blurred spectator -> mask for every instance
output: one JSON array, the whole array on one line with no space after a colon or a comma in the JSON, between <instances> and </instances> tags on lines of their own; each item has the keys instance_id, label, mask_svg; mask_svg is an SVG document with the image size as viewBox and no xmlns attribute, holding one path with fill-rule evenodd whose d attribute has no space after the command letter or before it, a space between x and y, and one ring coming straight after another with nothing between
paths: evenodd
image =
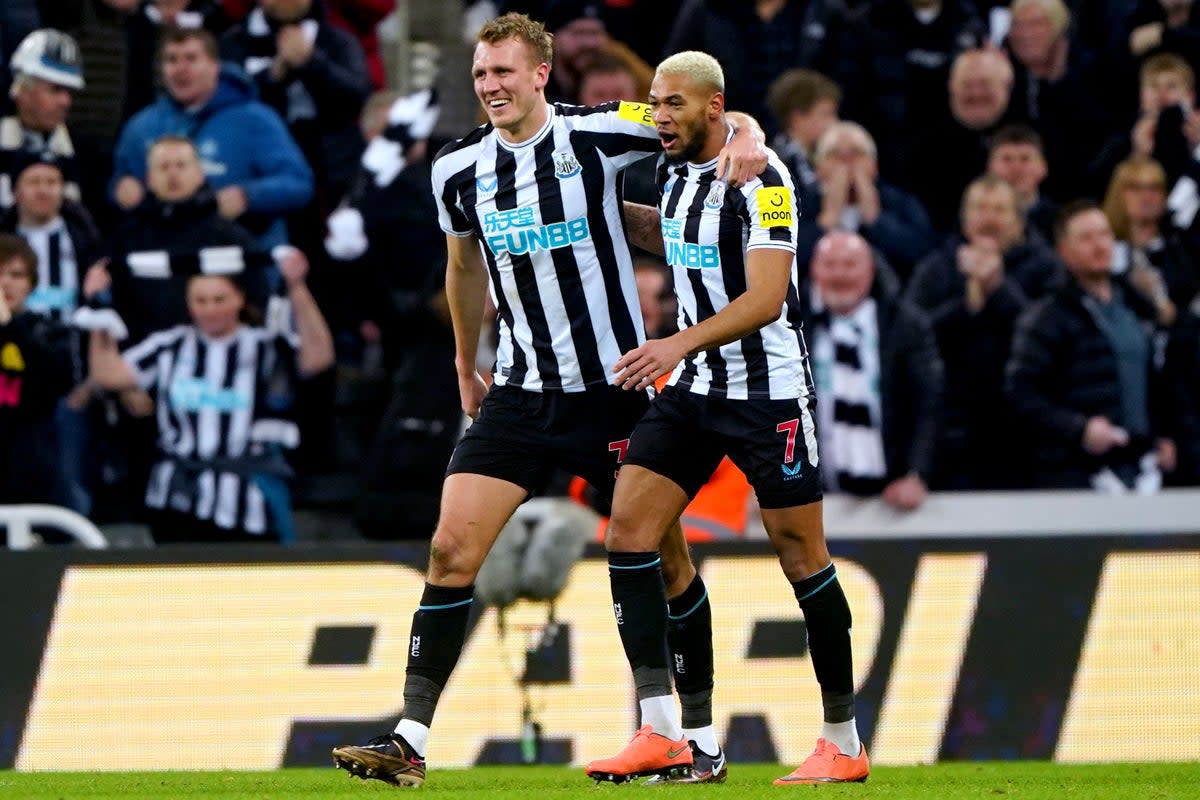
<instances>
[{"instance_id":1,"label":"blurred spectator","mask_svg":"<svg viewBox=\"0 0 1200 800\"><path fill-rule=\"evenodd\" d=\"M639 95L638 77L624 60L607 53L599 53L590 59L587 66L583 69L579 83L579 101L580 105L593 106L616 100L623 100L637 102L645 102L646 98L644 94Z\"/></svg>"},{"instance_id":2,"label":"blurred spectator","mask_svg":"<svg viewBox=\"0 0 1200 800\"><path fill-rule=\"evenodd\" d=\"M1166 212L1167 183L1165 171L1156 161L1145 156L1134 156L1117 166L1105 197L1103 207L1115 237L1113 273L1127 275L1128 280L1146 297L1152 300L1158 312L1158 321L1164 328L1174 324L1178 311L1187 307L1200 289L1200 257L1193 242L1175 228Z\"/></svg>"},{"instance_id":3,"label":"blurred spectator","mask_svg":"<svg viewBox=\"0 0 1200 800\"><path fill-rule=\"evenodd\" d=\"M155 77L159 72L156 62L158 43L164 29L175 27L190 29L205 28L217 36L229 25L218 0L141 0L140 5L125 23L126 48L124 106L121 119L126 120L155 101L157 89Z\"/></svg>"},{"instance_id":4,"label":"blurred spectator","mask_svg":"<svg viewBox=\"0 0 1200 800\"><path fill-rule=\"evenodd\" d=\"M639 58L648 63L655 64L663 58L663 33L670 30L680 11L682 0L606 0L603 14L608 32L615 39L628 45Z\"/></svg>"},{"instance_id":5,"label":"blurred spectator","mask_svg":"<svg viewBox=\"0 0 1200 800\"><path fill-rule=\"evenodd\" d=\"M28 242L36 255L37 265L35 289L25 300L25 310L47 316L68 325L77 305L83 274L100 253L99 233L86 209L78 203L64 200L64 180L61 168L52 155L25 153L14 164L15 206L0 217L0 230L18 234ZM82 514L91 511L91 495L84 469L90 436L85 409L90 398L89 386L85 381L82 342L77 332L72 331L69 337L74 389L60 402L55 414L60 464L58 502Z\"/></svg>"},{"instance_id":6,"label":"blurred spectator","mask_svg":"<svg viewBox=\"0 0 1200 800\"><path fill-rule=\"evenodd\" d=\"M826 489L861 495L882 495L883 500L897 509L912 510L923 504L932 470L942 390L942 369L934 335L923 312L879 287L870 247L860 235L838 230L822 237L813 256L811 291L801 290L800 301L806 305L804 328L809 339L818 400L820 464Z\"/></svg>"},{"instance_id":7,"label":"blurred spectator","mask_svg":"<svg viewBox=\"0 0 1200 800\"><path fill-rule=\"evenodd\" d=\"M356 276L350 301L353 326L369 346L381 346L390 399L363 459L348 467L361 475L357 485L355 519L362 533L373 538L427 538L437 519L444 471L458 437L462 418L454 360L454 340L444 290L446 256L445 237L438 224L435 200L429 189L431 181L429 139L439 111L434 94L429 89L404 98L382 93L380 100L392 99L390 104L371 102L363 121L369 143L345 206L329 219L328 253Z\"/></svg>"},{"instance_id":8,"label":"blurred spectator","mask_svg":"<svg viewBox=\"0 0 1200 800\"><path fill-rule=\"evenodd\" d=\"M847 115L864 123L880 144L880 171L885 176L900 176L912 138L924 135L924 125L941 114L948 101L948 81L952 62L959 53L985 44L985 27L969 0L880 0L869 7L855 26L854 44L856 76L848 81Z\"/></svg>"},{"instance_id":9,"label":"blurred spectator","mask_svg":"<svg viewBox=\"0 0 1200 800\"><path fill-rule=\"evenodd\" d=\"M1025 465L1010 445L1016 432L1013 417L1003 396L1004 374L1016 318L1032 298L1043 295L1058 266L1053 253L1035 232L1027 235L1013 187L990 174L970 183L963 200L962 233L950 236L942 248L919 263L905 296L929 314L945 370L945 391L933 488L967 490L1017 488Z\"/></svg>"},{"instance_id":10,"label":"blurred spectator","mask_svg":"<svg viewBox=\"0 0 1200 800\"><path fill-rule=\"evenodd\" d=\"M940 233L952 232L957 223L960 199L968 183L986 170L989 138L1006 120L1013 83L1012 67L1002 52L989 48L967 51L956 58L951 69L949 113L933 119L914 144L908 173L903 184L918 195L928 212L934 228Z\"/></svg>"},{"instance_id":11,"label":"blurred spectator","mask_svg":"<svg viewBox=\"0 0 1200 800\"><path fill-rule=\"evenodd\" d=\"M1142 58L1162 52L1170 52L1188 59L1193 71L1200 71L1200 5L1193 0L1138 0L1136 9L1128 22L1129 37L1128 42L1129 50L1134 57Z\"/></svg>"},{"instance_id":12,"label":"blurred spectator","mask_svg":"<svg viewBox=\"0 0 1200 800\"><path fill-rule=\"evenodd\" d=\"M544 13L546 29L554 35L554 63L546 90L547 99L552 102L583 103L581 92L583 76L595 59L604 56L621 61L636 80L636 90L632 98L643 102L648 93L654 70L625 44L611 37L606 30L603 13L603 3L598 0L549 0Z\"/></svg>"},{"instance_id":13,"label":"blurred spectator","mask_svg":"<svg viewBox=\"0 0 1200 800\"><path fill-rule=\"evenodd\" d=\"M12 77L9 67L9 60L21 41L29 34L42 25L36 0L6 0L0 7L0 113L7 113L10 109L10 101L7 90L11 83Z\"/></svg>"},{"instance_id":14,"label":"blurred spectator","mask_svg":"<svg viewBox=\"0 0 1200 800\"><path fill-rule=\"evenodd\" d=\"M187 274L180 264L194 265L203 270L210 260L239 269L250 263L261 268L270 258L250 233L221 215L217 195L206 181L203 165L193 141L179 135L164 135L154 142L146 156L146 196L120 223L111 238L112 305L125 324L130 344L139 343L154 332L187 322L186 289ZM252 303L262 308L268 298L262 269L256 269L244 278ZM148 270L144 265L157 265Z\"/></svg>"},{"instance_id":15,"label":"blurred spectator","mask_svg":"<svg viewBox=\"0 0 1200 800\"><path fill-rule=\"evenodd\" d=\"M1094 54L1072 42L1069 36L1070 13L1063 0L1013 0L1011 5L1012 23L1007 44L1013 60L1014 80L1012 106L1016 115L1029 123L1043 138L1045 155L1052 168L1042 189L1049 197L1060 201L1077 196L1086 177L1089 165L1104 142L1105 134L1116 121L1110 109L1114 104L1102 95L1101 66Z\"/></svg>"},{"instance_id":16,"label":"blurred spectator","mask_svg":"<svg viewBox=\"0 0 1200 800\"><path fill-rule=\"evenodd\" d=\"M379 24L395 10L397 0L325 0L329 22L334 26L354 35L363 49L372 86L376 89L382 89L386 84L385 66L381 55L377 30ZM257 0L222 0L223 11L233 22L243 22L255 6Z\"/></svg>"},{"instance_id":17,"label":"blurred spectator","mask_svg":"<svg viewBox=\"0 0 1200 800\"><path fill-rule=\"evenodd\" d=\"M1171 482L1177 485L1200 486L1200 302L1196 302L1184 312L1172 331L1166 358L1168 374L1167 390L1174 403L1175 434L1178 452L1178 469Z\"/></svg>"},{"instance_id":18,"label":"blurred spectator","mask_svg":"<svg viewBox=\"0 0 1200 800\"><path fill-rule=\"evenodd\" d=\"M687 50L699 50L715 56L724 68L726 108L745 112L757 118L770 136L774 134L765 100L765 88L791 67L817 69L840 83L844 74L852 71L847 63L847 26L840 3L827 0L685 0L664 48L664 56Z\"/></svg>"},{"instance_id":19,"label":"blurred spectator","mask_svg":"<svg viewBox=\"0 0 1200 800\"><path fill-rule=\"evenodd\" d=\"M215 191L220 215L240 222L267 248L287 241L284 214L303 207L313 196L313 174L280 118L268 107L254 100L254 87L238 69L221 67L214 38L204 29L171 29L165 33L160 47L165 93L152 105L132 117L122 131L116 150L112 195L119 206L127 211L137 206L145 196L146 155L151 145L164 134L185 135L196 144L206 173Z\"/></svg>"},{"instance_id":20,"label":"blurred spectator","mask_svg":"<svg viewBox=\"0 0 1200 800\"><path fill-rule=\"evenodd\" d=\"M0 119L0 210L13 205L13 183L12 162L21 152L48 153L59 159L67 178L66 193L70 199L79 200L78 169L75 162L75 148L65 122L72 103L72 92L84 88L83 67L78 46L70 36L54 29L40 29L26 36L10 59L13 81L8 91L15 105L15 115Z\"/></svg>"},{"instance_id":21,"label":"blurred spectator","mask_svg":"<svg viewBox=\"0 0 1200 800\"><path fill-rule=\"evenodd\" d=\"M1140 70L1139 93L1140 114L1130 133L1118 132L1112 136L1093 162L1092 177L1102 188L1118 163L1131 155L1152 157L1164 168L1167 178L1169 206L1176 218L1176 225L1185 229L1192 227L1200 200L1197 196L1196 183L1200 178L1200 162L1196 152L1200 147L1200 111L1195 110L1195 74L1187 62L1174 54L1162 53L1147 59Z\"/></svg>"},{"instance_id":22,"label":"blurred spectator","mask_svg":"<svg viewBox=\"0 0 1200 800\"><path fill-rule=\"evenodd\" d=\"M354 174L364 146L357 120L371 88L363 51L354 36L327 23L323 0L260 0L243 23L228 31L221 39L221 57L242 66L256 83L261 101L277 110L314 171L318 193L328 207L336 206Z\"/></svg>"},{"instance_id":23,"label":"blurred spectator","mask_svg":"<svg viewBox=\"0 0 1200 800\"><path fill-rule=\"evenodd\" d=\"M25 302L28 310L68 323L77 305L82 275L100 253L99 234L88 211L78 203L65 199L65 181L61 164L52 154L20 153L12 162L15 205L0 216L0 231L19 234L29 242L37 257L38 265L34 291Z\"/></svg>"},{"instance_id":24,"label":"blurred spectator","mask_svg":"<svg viewBox=\"0 0 1200 800\"><path fill-rule=\"evenodd\" d=\"M161 458L153 469L145 493L145 505L154 511L152 530L156 542L290 540L294 538L290 499L285 481L291 474L279 450L299 444L300 431L280 406L280 396L294 388L294 379L326 370L333 362L332 338L304 282L308 262L293 247L280 265L296 317L297 336L241 324L246 295L234 275L194 274L187 282L187 303L192 323L158 332L122 354L107 332L92 331L89 354L92 379L104 389L121 390L137 387L155 393ZM89 275L88 294L105 291L103 274Z\"/></svg>"},{"instance_id":25,"label":"blurred spectator","mask_svg":"<svg viewBox=\"0 0 1200 800\"><path fill-rule=\"evenodd\" d=\"M1040 186L1048 172L1041 136L1029 126L1018 122L999 129L991 139L988 153L987 172L1001 179L1013 187L1027 230L1035 231L1048 243L1053 241L1053 223L1058 210L1058 204L1040 194Z\"/></svg>"},{"instance_id":26,"label":"blurred spectator","mask_svg":"<svg viewBox=\"0 0 1200 800\"><path fill-rule=\"evenodd\" d=\"M806 263L816 240L825 233L836 228L858 233L883 254L893 269L906 279L917 262L935 247L934 235L927 215L919 200L912 194L879 180L877 168L877 152L873 138L858 123L838 122L829 128L817 143L814 158L821 196L806 221L802 214L799 229L797 254L802 263Z\"/></svg>"},{"instance_id":27,"label":"blurred spectator","mask_svg":"<svg viewBox=\"0 0 1200 800\"><path fill-rule=\"evenodd\" d=\"M768 87L767 102L779 131L771 146L788 167L794 179L798 196L801 218L814 213L820 207L820 188L818 176L812 166L812 159L818 141L830 127L839 121L839 111L842 95L840 87L826 76L812 70L792 69L783 73Z\"/></svg>"},{"instance_id":28,"label":"blurred spectator","mask_svg":"<svg viewBox=\"0 0 1200 800\"><path fill-rule=\"evenodd\" d=\"M1006 369L1006 395L1025 432L1031 450L1028 473L1035 488L1094 489L1107 492L1154 492L1161 483L1161 470L1169 472L1176 466L1174 442L1159 435L1170 428L1156 398L1150 330L1156 312L1137 291L1111 272L1113 235L1102 209L1088 201L1075 201L1064 206L1056 226L1057 252L1069 274L1062 288L1032 305L1018 320L1010 361Z\"/></svg>"},{"instance_id":29,"label":"blurred spectator","mask_svg":"<svg viewBox=\"0 0 1200 800\"><path fill-rule=\"evenodd\" d=\"M676 314L677 306L670 282L670 271L657 257L640 257L634 261L634 275L647 339L665 338L677 330Z\"/></svg>"},{"instance_id":30,"label":"blurred spectator","mask_svg":"<svg viewBox=\"0 0 1200 800\"><path fill-rule=\"evenodd\" d=\"M17 236L0 233L0 440L5 444L0 449L0 503L57 503L60 498L60 463L54 412L60 400L71 388L73 373L69 330L46 315L32 313L25 308L25 301L34 288L37 274L36 257L26 242Z\"/></svg>"}]
</instances>

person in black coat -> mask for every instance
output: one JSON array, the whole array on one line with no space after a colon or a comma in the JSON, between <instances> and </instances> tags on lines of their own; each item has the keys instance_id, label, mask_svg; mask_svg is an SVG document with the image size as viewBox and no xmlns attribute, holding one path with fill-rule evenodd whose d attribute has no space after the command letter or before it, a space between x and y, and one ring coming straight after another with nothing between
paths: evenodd
<instances>
[{"instance_id":1,"label":"person in black coat","mask_svg":"<svg viewBox=\"0 0 1200 800\"><path fill-rule=\"evenodd\" d=\"M202 269L201 259L211 254L257 264L269 260L253 236L238 224L220 215L214 191L205 181L203 168L194 145L184 137L162 136L147 153L147 195L131 215L127 216L112 235L109 270L112 274L112 306L120 316L128 332L127 345L135 344L154 332L189 320L185 299L186 274L150 277L139 267L150 259L165 264L172 260L192 262ZM251 301L260 305L267 297L265 270L246 270L256 276L256 283L248 286ZM213 253L207 248L232 248Z\"/></svg>"},{"instance_id":2,"label":"person in black coat","mask_svg":"<svg viewBox=\"0 0 1200 800\"><path fill-rule=\"evenodd\" d=\"M859 234L836 230L821 238L814 253L811 284L801 288L799 298L817 387L820 461L826 489L881 496L884 501L899 509L914 509L924 501L933 469L943 378L937 344L928 320L921 310L885 290L876 277L871 248Z\"/></svg>"},{"instance_id":3,"label":"person in black coat","mask_svg":"<svg viewBox=\"0 0 1200 800\"><path fill-rule=\"evenodd\" d=\"M943 246L920 263L904 296L929 314L945 369L945 400L933 488L967 490L1015 488L1022 466L1008 446L1014 432L1014 421L1003 396L1004 372L1016 319L1032 299L1044 294L1058 267L1054 254L1035 231L1027 236L1013 187L998 178L984 175L969 186L964 199L962 233L949 236Z\"/></svg>"},{"instance_id":4,"label":"person in black coat","mask_svg":"<svg viewBox=\"0 0 1200 800\"><path fill-rule=\"evenodd\" d=\"M27 243L17 236L0 233L0 443L0 503L58 503L61 479L55 412L59 401L74 385L70 330L49 317L25 310L25 301L33 289L36 278L36 257Z\"/></svg>"},{"instance_id":5,"label":"person in black coat","mask_svg":"<svg viewBox=\"0 0 1200 800\"><path fill-rule=\"evenodd\" d=\"M881 0L868 8L852 28L855 57L851 62L858 72L848 80L846 116L863 122L880 144L880 170L884 176L901 176L913 137L925 135L924 126L947 106L950 66L959 53L984 45L986 33L984 23L969 0Z\"/></svg>"},{"instance_id":6,"label":"person in black coat","mask_svg":"<svg viewBox=\"0 0 1200 800\"><path fill-rule=\"evenodd\" d=\"M725 78L726 107L747 113L764 123L764 128L769 136L774 134L765 100L767 86L787 69L799 67L817 70L839 82L850 71L846 58L847 23L840 5L832 0L786 0L782 3L742 0L686 0L680 10L663 51L664 56L687 50L698 50L712 55L721 63Z\"/></svg>"},{"instance_id":7,"label":"person in black coat","mask_svg":"<svg viewBox=\"0 0 1200 800\"><path fill-rule=\"evenodd\" d=\"M1077 201L1064 207L1057 226L1057 251L1069 274L1060 289L1032 305L1018 320L1010 360L1006 368L1005 393L1024 431L1030 482L1034 488L1153 491L1163 472L1170 472L1176 464L1174 443L1162 434L1172 428L1156 383L1150 335L1155 309L1137 291L1111 273L1113 235L1103 211L1091 201Z\"/></svg>"},{"instance_id":8,"label":"person in black coat","mask_svg":"<svg viewBox=\"0 0 1200 800\"><path fill-rule=\"evenodd\" d=\"M1173 401L1174 436L1177 448L1178 467L1170 482L1175 485L1200 486L1200 302L1196 302L1180 318L1172 330L1166 357L1167 389Z\"/></svg>"},{"instance_id":9,"label":"person in black coat","mask_svg":"<svg viewBox=\"0 0 1200 800\"><path fill-rule=\"evenodd\" d=\"M313 170L326 207L333 207L339 202L354 175L365 144L357 120L371 89L365 56L355 36L328 24L323 0L261 0L242 24L226 32L220 41L222 59L242 66L253 78L263 102L278 110Z\"/></svg>"}]
</instances>

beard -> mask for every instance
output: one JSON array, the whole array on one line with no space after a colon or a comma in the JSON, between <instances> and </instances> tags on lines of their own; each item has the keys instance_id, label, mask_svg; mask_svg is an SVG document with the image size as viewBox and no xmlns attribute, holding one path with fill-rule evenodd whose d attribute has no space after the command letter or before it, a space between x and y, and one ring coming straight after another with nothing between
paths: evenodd
<instances>
[{"instance_id":1,"label":"beard","mask_svg":"<svg viewBox=\"0 0 1200 800\"><path fill-rule=\"evenodd\" d=\"M666 156L668 163L676 164L693 161L703 152L707 143L707 126L706 121L702 118L694 121L681 132L679 139L685 143L677 154Z\"/></svg>"}]
</instances>

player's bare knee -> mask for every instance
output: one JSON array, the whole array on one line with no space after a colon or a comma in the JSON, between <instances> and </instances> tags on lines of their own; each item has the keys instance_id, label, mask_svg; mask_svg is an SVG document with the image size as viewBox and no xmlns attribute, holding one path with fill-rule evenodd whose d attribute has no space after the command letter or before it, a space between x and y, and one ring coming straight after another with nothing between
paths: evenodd
<instances>
[{"instance_id":1,"label":"player's bare knee","mask_svg":"<svg viewBox=\"0 0 1200 800\"><path fill-rule=\"evenodd\" d=\"M455 578L464 579L469 583L478 571L479 565L475 563L468 548L464 547L459 537L445 529L440 528L434 532L430 547L429 578L431 583L443 584Z\"/></svg>"},{"instance_id":2,"label":"player's bare knee","mask_svg":"<svg viewBox=\"0 0 1200 800\"><path fill-rule=\"evenodd\" d=\"M658 549L658 538L654 534L653 529L637 519L635 515L614 511L605 534L605 541L606 549L610 552L645 552Z\"/></svg>"}]
</instances>

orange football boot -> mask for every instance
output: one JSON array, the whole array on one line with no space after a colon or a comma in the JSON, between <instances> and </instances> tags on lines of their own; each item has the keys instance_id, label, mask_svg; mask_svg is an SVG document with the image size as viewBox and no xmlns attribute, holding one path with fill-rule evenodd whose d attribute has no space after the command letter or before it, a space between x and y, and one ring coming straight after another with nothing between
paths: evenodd
<instances>
[{"instance_id":1,"label":"orange football boot","mask_svg":"<svg viewBox=\"0 0 1200 800\"><path fill-rule=\"evenodd\" d=\"M689 774L693 765L693 756L688 740L684 738L676 741L654 732L651 726L647 725L639 729L628 744L614 757L592 761L586 766L586 774L597 781L609 781L620 783L651 775L662 775L668 777L681 777Z\"/></svg>"},{"instance_id":2,"label":"orange football boot","mask_svg":"<svg viewBox=\"0 0 1200 800\"><path fill-rule=\"evenodd\" d=\"M846 782L865 782L869 775L869 762L865 747L860 745L861 751L857 757L846 756L834 743L820 737L814 751L799 767L790 774L775 780L774 785L810 784Z\"/></svg>"}]
</instances>

